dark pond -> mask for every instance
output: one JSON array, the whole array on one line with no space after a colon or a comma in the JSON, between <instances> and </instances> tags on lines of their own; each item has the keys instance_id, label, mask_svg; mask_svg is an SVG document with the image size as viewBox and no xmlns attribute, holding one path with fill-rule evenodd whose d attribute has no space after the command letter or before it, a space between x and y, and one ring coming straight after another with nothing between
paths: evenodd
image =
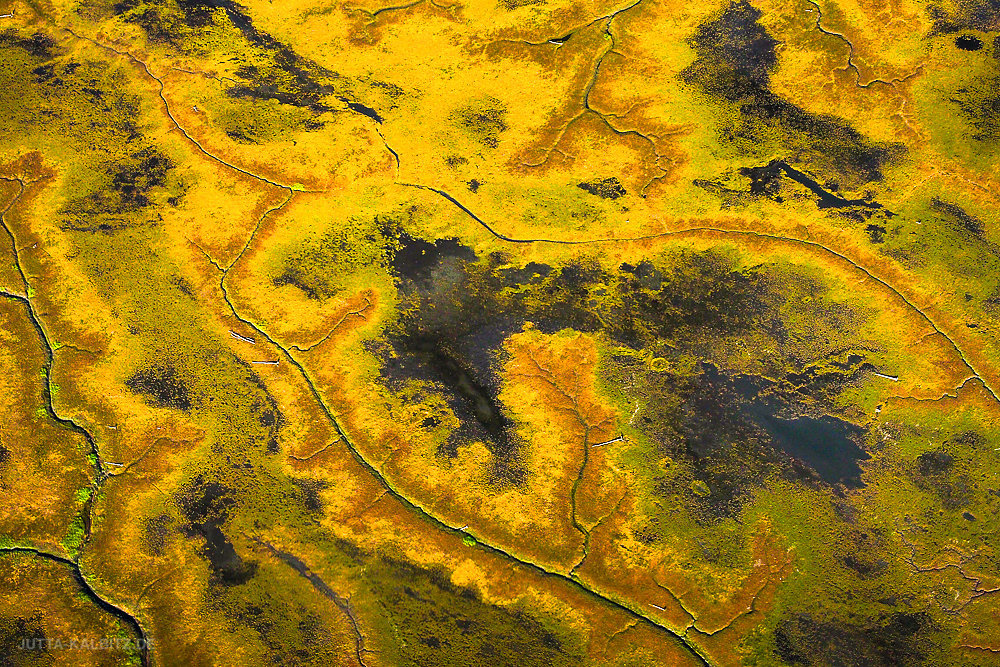
<instances>
[{"instance_id":1,"label":"dark pond","mask_svg":"<svg viewBox=\"0 0 1000 667\"><path fill-rule=\"evenodd\" d=\"M832 484L840 483L850 488L862 487L861 470L858 462L870 458L855 442L862 432L862 428L831 416L816 417L800 416L790 419L775 416L776 407L758 400L747 407L747 415L770 435L775 445L787 454L804 462L816 471L825 482Z\"/></svg>"}]
</instances>

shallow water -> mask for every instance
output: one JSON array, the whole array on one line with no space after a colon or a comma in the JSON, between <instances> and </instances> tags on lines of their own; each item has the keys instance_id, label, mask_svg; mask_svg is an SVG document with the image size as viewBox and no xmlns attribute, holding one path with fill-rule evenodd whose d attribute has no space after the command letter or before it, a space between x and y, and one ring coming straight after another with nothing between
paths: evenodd
<instances>
[{"instance_id":1,"label":"shallow water","mask_svg":"<svg viewBox=\"0 0 1000 667\"><path fill-rule=\"evenodd\" d=\"M870 458L866 452L860 448L856 441L862 432L861 427L830 416L818 418L804 416L788 419L775 416L775 407L762 402L755 402L748 407L747 414L772 437L774 445L789 455L802 460L816 471L823 480L831 484L841 483L850 488L862 487L860 461Z\"/></svg>"}]
</instances>

